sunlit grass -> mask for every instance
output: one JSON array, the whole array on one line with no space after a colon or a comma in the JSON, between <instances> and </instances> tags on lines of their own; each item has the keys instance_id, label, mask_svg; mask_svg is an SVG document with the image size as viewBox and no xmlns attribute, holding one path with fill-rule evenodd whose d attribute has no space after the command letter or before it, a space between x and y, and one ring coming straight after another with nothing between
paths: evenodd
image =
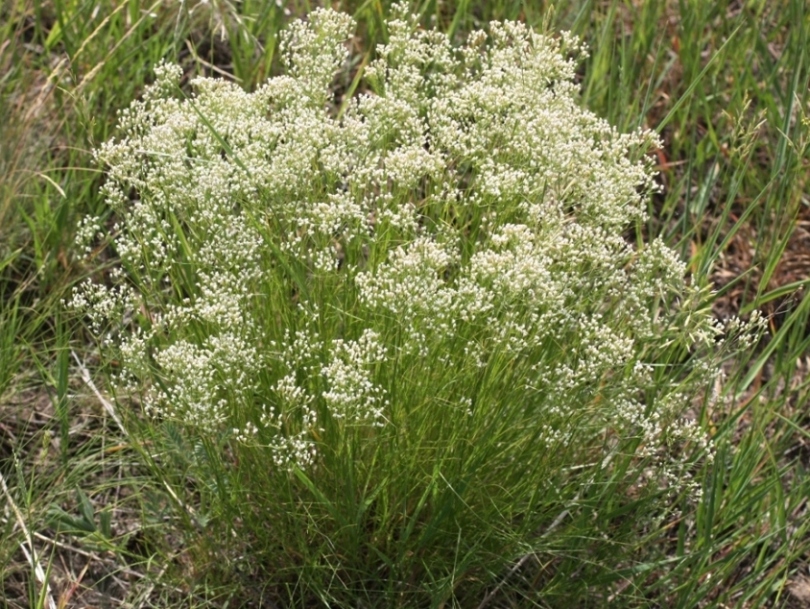
<instances>
[{"instance_id":1,"label":"sunlit grass","mask_svg":"<svg viewBox=\"0 0 810 609\"><path fill-rule=\"evenodd\" d=\"M533 26L571 29L590 43L591 55L580 68L584 104L623 130L641 126L659 130L665 144L657 157L664 191L651 202L650 221L635 230L638 241L659 233L685 257L698 282L723 286L715 307L719 316L760 307L770 316L770 337L744 360L735 362L723 387L725 406L700 415L719 448L715 464L700 472L705 496L694 510L684 503L681 518L650 519L647 536L624 543L622 554L636 559L590 580L587 588L569 578L612 556L593 554L588 539L606 532L620 539L633 518L612 503L610 486L591 489L566 518L566 543L526 559L497 593L489 605L585 606L749 607L786 604L807 563L807 365L810 298L801 288L807 276L808 141L808 40L810 16L803 0L776 2L558 2L552 14L544 2L414 2L425 24L444 28L459 42L467 31L492 19L524 19ZM261 598L261 584L235 580L224 558L183 541L169 508L173 501L160 480L122 472L117 464L136 460L125 439L84 382L71 351L92 370L98 362L88 332L62 317L59 303L74 283L107 262L108 251L94 252L92 265L80 262L72 242L78 217L103 210L98 190L104 179L90 151L111 136L116 113L142 92L161 58L179 61L188 72L230 77L249 90L278 70L275 41L284 24L314 8L314 3L286 3L289 14L272 2L108 2L5 2L0 12L0 292L0 410L3 427L0 468L30 531L67 545L61 548L35 537L40 563L52 573L52 596L82 607L117 573L133 570L128 586L109 588L123 606L135 606L146 593L158 605L220 606L229 599ZM47 606L47 598L18 545L25 537L12 515L4 511L0 560L5 606ZM352 60L338 80L347 89L375 44L386 39L387 2L340 3L360 21ZM122 543L105 546L91 533L58 528L52 516L57 508L84 524L111 512L112 536ZM102 552L113 552L108 577L101 574ZM80 487L95 512L83 506L75 488ZM183 471L171 482L182 488ZM112 497L130 497L124 507Z\"/></svg>"}]
</instances>

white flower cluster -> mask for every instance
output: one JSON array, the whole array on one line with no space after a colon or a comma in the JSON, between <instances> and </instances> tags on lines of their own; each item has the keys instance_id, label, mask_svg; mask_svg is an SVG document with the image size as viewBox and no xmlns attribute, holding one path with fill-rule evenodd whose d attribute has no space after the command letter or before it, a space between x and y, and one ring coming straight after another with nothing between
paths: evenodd
<instances>
[{"instance_id":1,"label":"white flower cluster","mask_svg":"<svg viewBox=\"0 0 810 609\"><path fill-rule=\"evenodd\" d=\"M385 346L379 342L379 336L372 330L366 329L357 341L335 340L333 344L334 353L332 359L323 369L323 373L329 384L329 390L323 393L323 398L336 418L347 418L358 422L370 421L380 426L385 418L384 409L387 403L384 399L385 390L374 383L370 368L385 361L386 355Z\"/></svg>"},{"instance_id":2,"label":"white flower cluster","mask_svg":"<svg viewBox=\"0 0 810 609\"><path fill-rule=\"evenodd\" d=\"M519 382L505 375L512 396L517 385L549 444L572 437L571 421L589 420L577 433L640 438L644 447L660 447L688 404L674 399L689 387L653 380L659 340L674 336L687 346L712 342L712 321L684 280L685 266L660 240L638 249L624 239L624 230L644 217L647 196L655 189L647 151L657 140L650 132L623 134L578 105L574 74L582 45L571 36L548 37L517 23L494 23L455 49L444 34L421 30L401 5L389 25L390 39L366 70L362 93L338 103L329 87L347 57L344 45L354 26L350 17L323 9L290 26L281 42L285 71L250 94L227 82L203 78L191 80L192 94L180 97L178 66L159 65L155 83L120 117L121 137L100 147L97 158L109 169L105 195L120 217L114 243L139 305L124 304L122 289L89 284L75 294L73 305L115 323L127 378L142 385L153 413L180 419L199 430L235 429L238 440L271 448L277 466L311 465L326 418L344 425L385 426L389 420L391 386L419 376L394 367L427 361L477 374L495 361L526 362ZM476 396L443 395L434 387L437 401L466 404L464 417L476 417ZM82 234L98 228L88 220Z\"/></svg>"}]
</instances>

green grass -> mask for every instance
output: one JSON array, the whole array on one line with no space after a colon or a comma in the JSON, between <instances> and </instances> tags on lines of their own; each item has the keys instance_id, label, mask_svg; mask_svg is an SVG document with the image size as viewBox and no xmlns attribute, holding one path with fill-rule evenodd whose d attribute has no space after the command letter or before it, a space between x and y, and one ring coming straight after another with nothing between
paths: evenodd
<instances>
[{"instance_id":1,"label":"green grass","mask_svg":"<svg viewBox=\"0 0 810 609\"><path fill-rule=\"evenodd\" d=\"M770 317L770 337L742 361L730 362L723 407L701 413L701 423L714 434L718 458L698 472L705 494L696 507L684 501L679 514L656 519L642 502L634 507L649 520L644 536L609 484L577 497L545 552L517 553L496 576L504 582L485 606L712 607L801 606L795 593L810 560L806 498L808 494L808 365L810 294L802 289L808 278L810 238L807 234L810 172L810 66L807 58L810 12L803 0L771 2L557 2L553 12L543 3L457 1L412 4L423 19L461 38L490 19L520 18L535 26L572 30L588 41L592 54L581 66L583 103L625 131L640 125L659 131L665 143L658 157L664 191L651 201L650 221L636 232L639 239L659 233L687 259L699 283L721 287L715 307L719 315L761 307ZM176 60L190 73L223 75L250 89L278 70L275 39L284 24L316 6L307 2L286 3L290 16L272 2L215 0L188 11L175 2L7 1L0 10L0 323L0 471L8 488L0 503L15 504L24 521L25 531L12 510L2 510L0 545L0 595L5 607L47 606L48 595L65 606L86 606L106 596L125 608L147 599L156 606L233 606L259 600L265 592L238 560L238 548L204 544L193 532L206 506L191 506L197 515L180 518L166 484L182 489L184 471L165 481L139 462L135 444L117 427L83 379L76 358L95 372L99 355L86 330L64 316L59 303L79 279L101 273L110 253L98 250L89 265L74 250L73 237L78 217L103 211L99 190L104 178L90 151L112 135L117 113L142 92L160 58ZM359 22L352 67L337 80L348 89L375 44L386 40L387 1L341 2ZM19 544L33 544L39 564L52 576L50 592L42 586ZM423 488L438 493L439 468ZM94 381L105 394L103 373ZM599 544L603 534L618 542Z\"/></svg>"}]
</instances>

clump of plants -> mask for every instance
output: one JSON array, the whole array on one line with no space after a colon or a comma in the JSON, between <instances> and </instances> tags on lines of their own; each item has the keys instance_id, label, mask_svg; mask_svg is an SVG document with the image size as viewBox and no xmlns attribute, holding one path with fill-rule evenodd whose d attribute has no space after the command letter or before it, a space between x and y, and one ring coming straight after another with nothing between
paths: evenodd
<instances>
[{"instance_id":1,"label":"clump of plants","mask_svg":"<svg viewBox=\"0 0 810 609\"><path fill-rule=\"evenodd\" d=\"M110 274L75 291L71 304L88 316L116 370L112 382L128 431L169 488L199 559L259 582L266 595L290 605L417 607L452 602L467 607L491 594L553 595L554 587L537 584L581 557L584 572L609 573L626 540L671 516L675 507L700 496L700 465L712 459L712 442L700 424L725 358L754 340L761 323L720 325L711 317L707 294L692 285L683 262L660 240L643 241L637 229L656 186L648 153L658 142L652 132L621 133L579 105L575 69L584 47L574 37L539 34L518 23L493 23L456 49L444 34L424 30L401 6L388 25L389 39L365 70L359 94L336 97L331 82L344 65L354 24L347 15L321 9L287 28L280 48L285 72L250 93L227 81L198 77L184 96L179 66L158 65L154 84L120 116L120 135L96 151L109 176L103 191L116 219L114 227L88 217L80 230L85 240L109 239L120 261ZM544 557L545 570L531 568L528 555ZM592 524L584 540L582 519Z\"/></svg>"}]
</instances>

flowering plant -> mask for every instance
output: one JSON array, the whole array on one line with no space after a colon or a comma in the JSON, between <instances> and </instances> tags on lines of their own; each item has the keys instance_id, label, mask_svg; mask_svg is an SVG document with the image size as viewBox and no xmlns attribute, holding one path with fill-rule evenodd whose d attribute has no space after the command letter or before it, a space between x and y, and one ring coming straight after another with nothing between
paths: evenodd
<instances>
[{"instance_id":1,"label":"flowering plant","mask_svg":"<svg viewBox=\"0 0 810 609\"><path fill-rule=\"evenodd\" d=\"M146 428L188 449L149 453L153 464L171 469L181 458L194 497L250 547L264 576L278 584L292 580L331 599L350 588L435 599L481 593L518 554L545 547L562 511L584 503L595 484L629 493L700 492L690 472L699 459L711 459L711 442L694 419L729 350L752 336L751 328L724 328L712 320L704 292L689 284L684 263L661 241L628 240L628 231L642 221L655 183L647 151L658 143L651 132L623 134L578 105L575 67L584 47L570 35L552 38L515 23L493 23L458 49L436 31L423 31L402 7L388 24L390 39L365 70L363 93L342 98L332 92L332 80L346 60L345 41L355 27L348 16L322 9L288 27L280 48L285 72L251 93L225 81L196 77L189 96L180 95L181 69L164 63L143 98L120 115L120 136L96 152L109 173L104 193L118 220L110 234L121 263L106 283L88 283L76 291L72 305L85 312L121 365L117 391L143 405ZM88 240L103 232L97 219L87 219L80 232ZM384 569L385 584L370 583Z\"/></svg>"}]
</instances>

